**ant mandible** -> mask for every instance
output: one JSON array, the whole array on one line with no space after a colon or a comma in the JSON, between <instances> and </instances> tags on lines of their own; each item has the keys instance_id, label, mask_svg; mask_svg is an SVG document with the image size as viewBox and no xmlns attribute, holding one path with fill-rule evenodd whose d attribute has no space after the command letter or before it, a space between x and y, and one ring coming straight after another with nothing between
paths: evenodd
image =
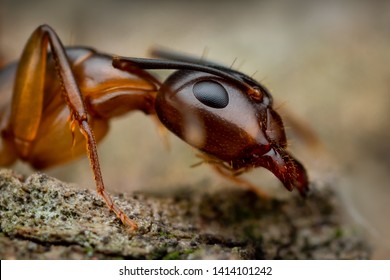
<instances>
[{"instance_id":1,"label":"ant mandible","mask_svg":"<svg viewBox=\"0 0 390 280\"><path fill-rule=\"evenodd\" d=\"M265 87L247 75L223 66L157 49L153 54L160 59L129 58L112 56L98 52L90 48L77 47L65 48L54 30L49 25L41 25L34 31L26 44L19 62L8 65L0 73L0 166L8 166L15 162L18 158L31 164L34 168L41 169L63 163L85 154L85 145L96 183L97 193L102 197L109 208L127 225L133 230L137 229L137 223L130 219L113 201L105 189L99 163L96 144L106 135L110 118L138 109L149 115L156 116L166 128L201 152L203 160L210 163L216 171L236 182L252 188L251 184L236 176L241 173L257 167L263 167L271 171L290 192L296 187L303 197L309 191L307 174L302 164L286 151L287 141L281 117L272 109L272 97ZM166 69L177 70L161 83L145 69Z\"/></svg>"}]
</instances>

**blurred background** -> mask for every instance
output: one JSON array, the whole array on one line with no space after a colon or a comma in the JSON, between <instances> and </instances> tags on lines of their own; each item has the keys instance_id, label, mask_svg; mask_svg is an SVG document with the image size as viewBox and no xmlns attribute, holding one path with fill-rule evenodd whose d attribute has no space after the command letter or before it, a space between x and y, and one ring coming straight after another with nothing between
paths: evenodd
<instances>
[{"instance_id":1,"label":"blurred background","mask_svg":"<svg viewBox=\"0 0 390 280\"><path fill-rule=\"evenodd\" d=\"M0 52L4 62L17 60L29 35L39 24L46 23L52 26L66 45L86 45L108 53L126 56L146 57L148 49L157 44L198 57L205 55L208 59L230 66L235 60L233 67L256 78L270 89L280 110L287 110L313 130L326 148L319 153L295 136L292 128L287 130L291 150L306 166L317 187L332 185L340 195L350 218L365 231L374 244L374 259L390 259L390 226L387 215L390 211L390 153L389 146L390 134L388 122L390 114L390 2L386 1L156 1L94 0L40 1L0 0ZM142 190L161 190L171 186L179 187L208 185L225 186L227 182L214 175L207 166L189 167L199 161L194 155L194 150L173 136L169 137L171 150L166 149L153 121L141 113L136 112L112 122L111 131L99 147L103 173L108 189L112 192ZM82 159L67 165L47 170L49 174L63 180L94 189L94 184L87 160ZM269 188L271 192L287 194L268 171L256 170L250 174L250 180ZM24 164L18 164L15 168L26 174L32 171ZM168 74L158 72L159 77L164 78Z\"/></svg>"}]
</instances>

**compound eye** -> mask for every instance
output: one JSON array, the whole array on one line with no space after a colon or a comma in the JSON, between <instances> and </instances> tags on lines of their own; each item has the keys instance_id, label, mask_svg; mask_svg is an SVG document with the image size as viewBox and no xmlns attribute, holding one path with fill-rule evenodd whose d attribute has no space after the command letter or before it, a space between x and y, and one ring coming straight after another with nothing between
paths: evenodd
<instances>
[{"instance_id":1,"label":"compound eye","mask_svg":"<svg viewBox=\"0 0 390 280\"><path fill-rule=\"evenodd\" d=\"M227 106L229 102L229 97L227 92L225 88L219 83L215 81L208 80L206 81L199 81L193 85L193 93L198 100L205 105L210 107L219 109L223 108Z\"/></svg>"}]
</instances>

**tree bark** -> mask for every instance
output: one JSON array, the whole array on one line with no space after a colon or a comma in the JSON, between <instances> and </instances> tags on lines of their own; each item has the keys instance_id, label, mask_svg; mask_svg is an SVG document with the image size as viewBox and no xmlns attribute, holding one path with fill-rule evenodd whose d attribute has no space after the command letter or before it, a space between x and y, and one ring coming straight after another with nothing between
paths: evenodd
<instances>
[{"instance_id":1,"label":"tree bark","mask_svg":"<svg viewBox=\"0 0 390 280\"><path fill-rule=\"evenodd\" d=\"M287 199L260 200L255 194L239 188L228 188L205 191L205 187L187 188L162 194L148 193L121 194L113 197L117 204L132 218L139 224L138 232L129 232L95 193L57 180L41 173L36 173L25 179L12 171L3 169L0 173L0 259L7 259L365 259L370 258L370 249L364 238L355 227L344 221L338 198L330 188L318 190L305 200L294 194L288 195Z\"/></svg>"}]
</instances>

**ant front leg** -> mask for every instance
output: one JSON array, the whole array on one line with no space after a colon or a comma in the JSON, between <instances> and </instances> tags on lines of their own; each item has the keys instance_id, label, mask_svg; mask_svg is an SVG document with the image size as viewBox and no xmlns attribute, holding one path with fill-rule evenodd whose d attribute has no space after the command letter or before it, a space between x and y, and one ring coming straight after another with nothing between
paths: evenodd
<instances>
[{"instance_id":1,"label":"ant front leg","mask_svg":"<svg viewBox=\"0 0 390 280\"><path fill-rule=\"evenodd\" d=\"M213 164L212 167L214 171L223 177L240 186L254 193L260 198L265 199L269 199L269 195L260 188L244 178L238 177L241 173L240 172L236 174L235 172L231 170L226 168L226 166L217 164Z\"/></svg>"},{"instance_id":2,"label":"ant front leg","mask_svg":"<svg viewBox=\"0 0 390 280\"><path fill-rule=\"evenodd\" d=\"M77 123L81 132L85 138L88 157L92 168L98 194L102 197L109 208L120 218L123 223L127 225L133 230L137 230L137 224L126 216L122 210L115 204L109 194L106 192L100 168L95 137L88 120L88 113L85 106L83 98L73 73L64 48L60 40L54 30L49 25L42 25L35 30L29 39L24 49L16 74L10 121L10 130L18 156L23 159L28 159L32 144L36 138L43 116L45 93L44 93L48 45L51 51L55 66L55 70L61 85L61 94L70 112L70 118L73 122Z\"/></svg>"},{"instance_id":3,"label":"ant front leg","mask_svg":"<svg viewBox=\"0 0 390 280\"><path fill-rule=\"evenodd\" d=\"M203 161L198 164L200 164L203 162L210 165L215 172L222 177L256 194L260 198L265 199L269 199L269 195L260 188L249 181L239 176L249 170L245 168L237 170L232 169L227 163L203 153L197 154L197 156ZM197 164L193 166L197 166Z\"/></svg>"}]
</instances>

